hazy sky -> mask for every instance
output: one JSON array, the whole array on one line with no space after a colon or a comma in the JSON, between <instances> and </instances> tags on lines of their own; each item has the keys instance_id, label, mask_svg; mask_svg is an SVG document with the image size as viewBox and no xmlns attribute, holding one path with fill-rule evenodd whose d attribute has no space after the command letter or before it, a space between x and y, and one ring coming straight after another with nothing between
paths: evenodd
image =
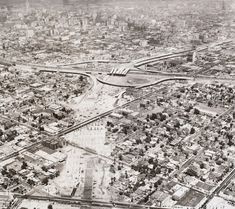
<instances>
[{"instance_id":1,"label":"hazy sky","mask_svg":"<svg viewBox=\"0 0 235 209\"><path fill-rule=\"evenodd\" d=\"M225 1L225 5L230 8L232 4L232 1L235 6L235 0L28 0L30 3L31 7L34 7L35 3L37 5L46 6L51 5L62 5L71 4L78 5L83 4L87 5L91 4L95 4L99 5L106 4L117 6L126 7L132 6L144 8L147 7L156 7L159 5L166 7L168 7L171 9L183 7L187 7L190 11L190 9L195 9L195 8L203 10L213 9L217 9L222 8L223 1ZM0 5L13 5L11 6L24 5L26 1L26 0L0 0Z\"/></svg>"}]
</instances>

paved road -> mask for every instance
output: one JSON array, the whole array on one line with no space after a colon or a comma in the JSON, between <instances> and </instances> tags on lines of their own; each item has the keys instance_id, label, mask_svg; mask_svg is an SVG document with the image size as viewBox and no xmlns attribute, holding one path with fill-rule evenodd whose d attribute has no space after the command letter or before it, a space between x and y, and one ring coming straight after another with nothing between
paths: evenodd
<instances>
[{"instance_id":1,"label":"paved road","mask_svg":"<svg viewBox=\"0 0 235 209\"><path fill-rule=\"evenodd\" d=\"M73 131L85 126L102 118L110 114L114 111L120 108L126 107L127 106L132 103L142 99L162 90L164 89L160 89L160 90L155 91L144 95L122 105L117 106L111 110L105 112L101 114L89 119L82 122L74 126L64 130L60 132L59 132L58 136L62 136ZM3 157L3 158L0 159L0 161L4 161L13 157L15 157L21 152L28 150L37 146L40 145L41 142L37 142L33 144L20 150Z\"/></svg>"},{"instance_id":2,"label":"paved road","mask_svg":"<svg viewBox=\"0 0 235 209\"><path fill-rule=\"evenodd\" d=\"M30 196L18 194L14 194L14 198L25 199L35 200L44 201L49 201L75 205L80 206L91 206L98 207L111 208L115 207L116 208L129 208L134 209L132 208L141 209L148 209L146 208L153 209L171 209L173 208L161 207L149 206L137 204L128 203L115 201L111 201L109 202L96 200L84 199L74 198L66 197L46 196L42 196L30 195Z\"/></svg>"},{"instance_id":3,"label":"paved road","mask_svg":"<svg viewBox=\"0 0 235 209\"><path fill-rule=\"evenodd\" d=\"M201 46L200 46L195 50L191 49L181 50L183 51L178 51L171 53L160 55L156 55L149 57L147 57L136 60L129 62L113 60L89 60L73 63L68 64L48 65L47 66L45 65L25 63L18 62L15 64L22 65L23 65L35 67L56 68L66 66L75 66L80 64L93 63L91 62L100 63L127 63L128 66L133 66L134 68L154 62L161 60L163 60L176 57L183 56L190 52L197 51L199 52L208 49L208 47L213 46L218 46L230 43L234 41L235 40L224 40L226 41L212 43ZM1 59L0 61L0 65L1 63L4 65L8 66L12 64L13 63L7 60Z\"/></svg>"},{"instance_id":4,"label":"paved road","mask_svg":"<svg viewBox=\"0 0 235 209\"><path fill-rule=\"evenodd\" d=\"M85 173L85 181L84 185L83 198L86 199L92 199L93 183L94 165L95 167L94 160L93 158L90 158L87 163Z\"/></svg>"},{"instance_id":5,"label":"paved road","mask_svg":"<svg viewBox=\"0 0 235 209\"><path fill-rule=\"evenodd\" d=\"M179 169L172 173L171 174L169 177L169 180L173 178L175 174L179 174L185 170L193 161L203 153L205 149L203 148L201 148L196 155L191 156L187 161L183 163ZM232 107L228 109L213 120L214 121L215 121L228 114L231 113L232 110L234 110L235 106L232 106ZM205 127L209 125L210 124L206 124L194 135L194 139L198 138L203 130L205 130ZM235 170L233 175L232 172L224 181L226 182L221 184L225 185L229 180L233 179L232 178L231 175L234 176L235 174ZM157 189L151 192L141 199L138 203L140 203L144 201L144 199L152 195ZM214 196L209 196L208 199L212 199L213 197ZM218 194L217 189L216 190L213 194L216 193ZM218 191L222 191L220 190L224 187L222 186ZM206 205L209 200L204 204Z\"/></svg>"},{"instance_id":6,"label":"paved road","mask_svg":"<svg viewBox=\"0 0 235 209\"><path fill-rule=\"evenodd\" d=\"M227 44L232 42L232 40L229 40L225 41L211 44L207 44L202 46L200 46L195 50L191 49L187 49L185 50L172 53L162 55L158 55L146 58L138 59L140 60L133 61L134 65L134 67L139 67L143 65L149 64L153 62L154 62L171 58L183 56L190 52L198 51L196 52L198 52L206 50L209 47L213 45L216 46Z\"/></svg>"},{"instance_id":7,"label":"paved road","mask_svg":"<svg viewBox=\"0 0 235 209\"><path fill-rule=\"evenodd\" d=\"M19 153L23 152L36 147L37 145L38 147L41 143L41 141L39 142L37 142L30 145L19 150L12 153L1 158L0 157L0 162L4 161L17 156L19 155Z\"/></svg>"},{"instance_id":8,"label":"paved road","mask_svg":"<svg viewBox=\"0 0 235 209\"><path fill-rule=\"evenodd\" d=\"M111 110L94 117L94 118L89 119L75 126L63 131L59 133L59 136L61 136L75 130L106 116L110 114L115 110L119 108L122 108L127 106L133 102L140 100L151 95L155 93L156 92L152 92L150 93L145 95L125 104L117 107ZM168 55L158 56L150 58L148 58L137 63L135 64L138 66L144 65L144 64L161 59L167 59L176 56L181 56L187 52L188 51L182 51L184 52L179 52ZM207 202L211 199L212 199L215 194L219 193L223 187L225 185L233 178L235 174L235 169L223 182L215 191L212 195L209 196ZM27 150L38 145L40 143L36 143L19 151L13 153L1 159L0 160L5 160L18 155L20 151L22 151ZM91 205L96 204L97 207L100 204L105 207L110 207L110 203L109 203L93 201L88 203L93 204ZM119 207L123 206L128 207L131 205L128 203L114 203ZM146 208L148 206L144 206L136 205L137 206L132 205L134 207L142 208ZM73 200L66 200L60 197L60 201L75 201ZM155 208L157 209L159 207L148 207L151 208ZM55 198L58 199L58 197ZM205 49L200 49L203 50ZM77 200L80 201L82 200ZM111 206L112 208L112 203Z\"/></svg>"},{"instance_id":9,"label":"paved road","mask_svg":"<svg viewBox=\"0 0 235 209\"><path fill-rule=\"evenodd\" d=\"M205 209L208 202L213 199L213 197L219 194L220 192L221 191L226 187L235 176L235 169L233 169L229 175L219 184L212 194L209 195L206 200L201 207L201 209Z\"/></svg>"},{"instance_id":10,"label":"paved road","mask_svg":"<svg viewBox=\"0 0 235 209\"><path fill-rule=\"evenodd\" d=\"M73 131L85 126L102 118L111 114L112 112L121 108L123 108L135 102L150 96L156 93L163 91L165 88L165 87L158 90L148 93L133 100L125 103L126 104L119 105L110 110L100 114L94 117L84 121L74 126L62 131L57 135L62 136Z\"/></svg>"}]
</instances>

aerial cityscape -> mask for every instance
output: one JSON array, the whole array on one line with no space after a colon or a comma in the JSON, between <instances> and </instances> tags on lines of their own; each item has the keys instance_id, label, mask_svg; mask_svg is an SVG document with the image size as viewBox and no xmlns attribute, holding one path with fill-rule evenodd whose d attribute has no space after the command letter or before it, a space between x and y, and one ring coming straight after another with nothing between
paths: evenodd
<instances>
[{"instance_id":1,"label":"aerial cityscape","mask_svg":"<svg viewBox=\"0 0 235 209\"><path fill-rule=\"evenodd\" d=\"M0 0L0 209L199 209L235 209L235 0Z\"/></svg>"}]
</instances>

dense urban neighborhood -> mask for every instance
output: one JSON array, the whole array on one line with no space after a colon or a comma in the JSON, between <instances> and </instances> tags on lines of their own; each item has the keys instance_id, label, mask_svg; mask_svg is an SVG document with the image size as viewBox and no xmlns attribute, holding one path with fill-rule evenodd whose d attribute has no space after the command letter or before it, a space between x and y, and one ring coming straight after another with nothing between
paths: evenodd
<instances>
[{"instance_id":1,"label":"dense urban neighborhood","mask_svg":"<svg viewBox=\"0 0 235 209\"><path fill-rule=\"evenodd\" d=\"M47 0L1 0L0 5L0 193L0 209L92 209L119 208L148 209L235 209L235 3L231 0L119 0L115 1L101 0Z\"/></svg>"}]
</instances>

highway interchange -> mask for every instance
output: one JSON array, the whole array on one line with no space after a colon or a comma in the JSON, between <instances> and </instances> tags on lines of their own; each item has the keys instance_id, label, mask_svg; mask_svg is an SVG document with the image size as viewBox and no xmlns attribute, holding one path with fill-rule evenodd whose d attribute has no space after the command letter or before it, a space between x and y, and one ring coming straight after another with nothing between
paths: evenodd
<instances>
[{"instance_id":1,"label":"highway interchange","mask_svg":"<svg viewBox=\"0 0 235 209\"><path fill-rule=\"evenodd\" d=\"M92 200L77 199L64 197L54 197L50 196L46 197L40 196L27 196L23 195L15 194L15 198L24 198L38 200L48 200L58 202L62 202L76 205L80 206L84 205L95 206L125 208L145 208L160 209L160 207L152 207L144 205L126 203L114 202L108 202ZM149 58L142 59L137 61L125 64L121 64L123 69L125 73L135 73L146 74L151 72L139 71L137 68L143 65L174 57L183 56L187 53L193 50L184 50L186 51L177 52L165 55L156 56ZM126 107L132 103L142 99L150 96L157 92L153 91L126 103L115 107L111 110L102 113L66 129L58 133L58 136L62 136L73 131L83 127L100 119L109 115L114 111L120 108ZM62 73L70 73L72 72L81 74L91 76L83 71L76 70L76 67L81 64L87 63L91 61L84 61L71 64L54 66L45 66L24 64L20 63L16 64L21 66L21 67L25 66L29 67L29 66L38 68L41 71L45 71L52 72L59 71ZM156 85L163 82L173 80L201 79L211 79L210 75L207 77L199 75L189 76L191 75L180 75L176 76L168 73L168 78L160 80L156 82L149 84L140 86L136 86L137 89L144 88L152 85ZM206 204L226 186L235 175L235 168L232 171L216 189L209 195L208 195L206 200L202 206L202 208L205 208ZM19 151L9 154L0 160L3 161L15 157L20 153L35 147L39 146L39 141ZM114 61L102 60L94 60L90 62L107 63ZM2 65L12 65L8 61L0 60ZM227 41L223 43L217 43L217 45L226 44L230 43L232 41ZM107 74L115 75L115 71L111 72L113 73L107 72ZM127 65L128 71L127 72L123 66L123 65ZM197 50L204 50L208 47L204 47ZM222 78L215 78L214 76L213 80L219 80ZM96 80L100 82L99 78ZM94 80L94 76L92 79Z\"/></svg>"}]
</instances>

